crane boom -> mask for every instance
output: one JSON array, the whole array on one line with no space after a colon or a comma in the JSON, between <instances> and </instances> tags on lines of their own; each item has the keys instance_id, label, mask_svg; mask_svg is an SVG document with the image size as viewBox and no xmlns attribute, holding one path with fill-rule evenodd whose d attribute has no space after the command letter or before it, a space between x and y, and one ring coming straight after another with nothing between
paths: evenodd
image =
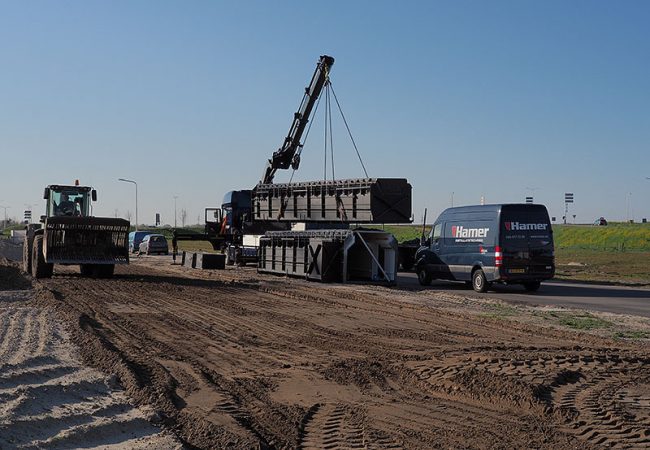
<instances>
[{"instance_id":1,"label":"crane boom","mask_svg":"<svg viewBox=\"0 0 650 450\"><path fill-rule=\"evenodd\" d=\"M267 166L261 181L262 184L269 184L273 182L274 176L278 169L287 169L291 166L295 170L299 167L300 157L298 151L302 145L300 141L306 126L308 123L315 104L320 95L322 90L328 79L330 70L334 62L334 58L323 54L320 58L309 86L305 88L305 92L298 111L294 114L294 118L287 136L284 141L283 145L278 150L274 152L272 158L268 160Z\"/></svg>"}]
</instances>

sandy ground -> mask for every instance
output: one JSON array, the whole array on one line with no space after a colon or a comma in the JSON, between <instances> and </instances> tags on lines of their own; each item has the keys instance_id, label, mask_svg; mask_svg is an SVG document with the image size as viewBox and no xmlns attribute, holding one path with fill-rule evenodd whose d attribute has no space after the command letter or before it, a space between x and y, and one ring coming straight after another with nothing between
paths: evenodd
<instances>
[{"instance_id":1,"label":"sandy ground","mask_svg":"<svg viewBox=\"0 0 650 450\"><path fill-rule=\"evenodd\" d=\"M408 291L372 286L333 286L259 275L253 270L193 271L169 265L168 258L136 258L129 267L120 267L114 280L90 280L60 269L53 279L37 282L39 293L33 304L53 307L68 325L85 361L107 373L115 373L128 395L142 405L149 405L185 444L199 448L454 448L648 448L650 444L650 352L646 342L612 340L603 337L481 315L475 299L427 291Z\"/></svg>"},{"instance_id":2,"label":"sandy ground","mask_svg":"<svg viewBox=\"0 0 650 450\"><path fill-rule=\"evenodd\" d=\"M56 268L54 279L32 281L23 279L13 266L0 265L0 448L200 448L405 449L526 448L557 449L650 448L650 350L647 339L615 340L609 335L573 331L546 324L535 308L516 307L531 313L507 318L513 307L458 294L357 285L326 285L257 274L253 269L198 271L170 265L170 257L141 257L118 269L113 280L82 278L76 268ZM621 318L627 326L648 327L644 318Z\"/></svg>"},{"instance_id":3,"label":"sandy ground","mask_svg":"<svg viewBox=\"0 0 650 450\"><path fill-rule=\"evenodd\" d=\"M82 363L76 347L72 343L59 318L51 307L29 305L33 290L3 290L7 285L7 274L16 274L14 268L0 267L0 294L0 448L75 448L144 449L183 448L171 432L163 432L151 423L159 418L150 407L134 407L115 377L105 374ZM15 281L21 286L26 281Z\"/></svg>"}]
</instances>

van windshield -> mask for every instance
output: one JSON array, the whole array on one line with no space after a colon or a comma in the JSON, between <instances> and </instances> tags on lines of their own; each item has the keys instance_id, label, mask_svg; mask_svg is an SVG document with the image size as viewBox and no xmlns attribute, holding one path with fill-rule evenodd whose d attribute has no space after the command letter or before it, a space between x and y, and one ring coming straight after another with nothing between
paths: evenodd
<instances>
[{"instance_id":1,"label":"van windshield","mask_svg":"<svg viewBox=\"0 0 650 450\"><path fill-rule=\"evenodd\" d=\"M506 249L544 249L553 250L552 229L547 211L545 207L541 205L504 205L501 214L501 245Z\"/></svg>"}]
</instances>

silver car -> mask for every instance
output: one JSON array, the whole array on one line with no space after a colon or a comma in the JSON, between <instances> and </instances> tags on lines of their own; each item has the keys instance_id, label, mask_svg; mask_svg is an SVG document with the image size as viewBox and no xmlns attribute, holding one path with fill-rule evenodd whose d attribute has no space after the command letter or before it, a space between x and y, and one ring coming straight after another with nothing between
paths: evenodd
<instances>
[{"instance_id":1,"label":"silver car","mask_svg":"<svg viewBox=\"0 0 650 450\"><path fill-rule=\"evenodd\" d=\"M149 255L154 254L162 254L169 255L168 243L164 235L158 234L151 234L146 236L145 236L139 246L139 254L145 254Z\"/></svg>"}]
</instances>

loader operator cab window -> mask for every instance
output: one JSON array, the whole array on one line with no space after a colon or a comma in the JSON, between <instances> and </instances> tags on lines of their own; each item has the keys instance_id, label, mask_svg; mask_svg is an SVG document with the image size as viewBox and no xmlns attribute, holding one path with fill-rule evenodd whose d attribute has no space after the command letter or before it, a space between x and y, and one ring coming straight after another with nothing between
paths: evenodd
<instances>
[{"instance_id":1,"label":"loader operator cab window","mask_svg":"<svg viewBox=\"0 0 650 450\"><path fill-rule=\"evenodd\" d=\"M50 211L48 211L50 216L88 216L88 193L68 190L58 191L51 190L50 207Z\"/></svg>"}]
</instances>

